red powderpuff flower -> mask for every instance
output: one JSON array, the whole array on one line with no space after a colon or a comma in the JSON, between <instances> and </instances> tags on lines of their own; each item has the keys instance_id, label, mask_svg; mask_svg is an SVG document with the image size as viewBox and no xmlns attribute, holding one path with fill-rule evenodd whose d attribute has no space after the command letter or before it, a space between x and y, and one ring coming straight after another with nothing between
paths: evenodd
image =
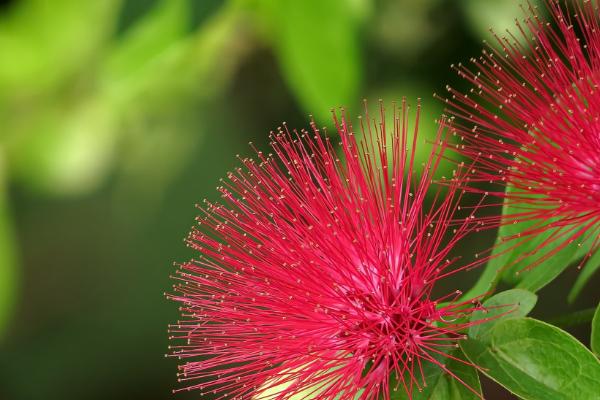
<instances>
[{"instance_id":1,"label":"red powderpuff flower","mask_svg":"<svg viewBox=\"0 0 600 400\"><path fill-rule=\"evenodd\" d=\"M288 398L353 399L390 399L390 390L404 390L410 395L426 385L422 367L432 362L460 381L453 373L445 368L442 357L456 346L470 324L465 316L480 307L476 301L458 301L459 290L437 298L431 294L437 281L481 262L477 260L458 267L450 253L455 243L480 225L472 215L460 219L455 215L461 194L456 179L452 179L445 196L439 196L430 208L425 203L434 173L446 144L442 139L446 127L442 121L434 150L418 180L413 163L419 110L414 128L409 128L408 108L404 100L400 111L394 106L394 127L386 126L382 108L380 121L361 119L363 137L358 140L345 115L335 121L341 140L342 157L338 158L331 142L313 123L311 132L290 132L286 126L271 134L273 155L257 152L258 160L242 158L243 167L231 172L220 188L222 204L206 203L198 227L192 230L187 243L200 253L200 258L180 266L174 290L185 320L170 327L175 339L186 343L172 347L172 356L192 360L181 366L180 381L191 381L189 388L221 398Z\"/></svg>"},{"instance_id":2,"label":"red powderpuff flower","mask_svg":"<svg viewBox=\"0 0 600 400\"><path fill-rule=\"evenodd\" d=\"M562 9L558 1L547 0L546 4L552 20L547 22L540 19L535 8L529 6L523 24L516 22L520 35L509 34L502 38L495 36L500 48L490 46L479 59L472 59L475 66L473 72L460 64L457 68L460 74L475 86L467 95L448 87L452 95L447 101L452 115L456 117L456 128L463 141L458 151L479 160L479 167L474 173L473 180L504 184L508 183L512 188L505 193L502 188L496 193L513 206L514 214L506 216L508 220L530 221L532 226L523 233L523 240L550 229L548 240L557 240L558 248L546 253L540 262L573 241L591 243L594 250L600 242L600 115L600 14L597 3L591 1L575 2L573 14Z\"/></svg>"}]
</instances>

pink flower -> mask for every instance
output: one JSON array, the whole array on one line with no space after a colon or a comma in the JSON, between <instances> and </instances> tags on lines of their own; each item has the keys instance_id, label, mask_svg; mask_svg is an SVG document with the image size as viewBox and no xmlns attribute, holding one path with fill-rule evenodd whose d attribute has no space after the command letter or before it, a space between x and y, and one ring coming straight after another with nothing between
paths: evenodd
<instances>
[{"instance_id":1,"label":"pink flower","mask_svg":"<svg viewBox=\"0 0 600 400\"><path fill-rule=\"evenodd\" d=\"M451 180L445 196L439 196L432 207L426 206L426 196L441 155L447 145L443 138L446 123L441 123L436 144L426 166L413 166L419 110L418 106L415 125L409 128L408 108L404 100L399 111L394 104L395 126L385 126L383 106L379 123L367 116L361 122L363 135L359 139L345 116L335 120L341 142L341 154L339 158L330 139L313 124L311 131L291 132L285 125L270 136L273 155L257 152L258 160L242 158L243 167L234 170L220 188L222 203L206 203L198 227L189 234L188 244L200 254L198 259L180 266L172 298L181 303L183 320L170 328L175 340L182 344L173 347L172 355L189 361L181 367L180 380L190 382L188 388L220 397L289 399L294 395L312 395L322 399L390 399L390 385L409 394L424 387L423 363L432 362L454 377L439 360L462 339L469 322L465 317L478 308L477 301L458 301L459 290L438 298L431 294L437 281L481 262L475 261L459 266L450 254L454 244L479 225L473 214L461 219L455 215L461 192L456 178Z\"/></svg>"},{"instance_id":2,"label":"pink flower","mask_svg":"<svg viewBox=\"0 0 600 400\"><path fill-rule=\"evenodd\" d=\"M562 10L558 1L548 0L547 5L552 21L547 23L538 17L536 9L530 7L523 24L517 23L518 33L496 38L500 47L489 47L478 60L472 59L475 66L472 71L460 64L457 69L474 87L465 95L450 87L451 98L447 100L462 142L457 151L479 160L479 166L473 177L473 181L486 181L502 184L496 194L506 199L516 212L506 218L510 220L532 221L531 228L524 232L525 237L543 232L550 228L556 228L550 237L560 243L555 251L546 253L546 258L573 241L581 242L588 240L595 249L599 244L600 212L600 14L597 3L593 1L575 2L573 16ZM505 182L512 188L505 193L503 189Z\"/></svg>"}]
</instances>

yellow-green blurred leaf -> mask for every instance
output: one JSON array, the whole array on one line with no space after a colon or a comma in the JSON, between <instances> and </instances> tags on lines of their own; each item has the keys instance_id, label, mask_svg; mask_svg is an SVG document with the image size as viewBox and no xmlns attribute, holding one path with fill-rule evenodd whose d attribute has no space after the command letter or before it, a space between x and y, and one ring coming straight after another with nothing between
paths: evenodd
<instances>
[{"instance_id":1,"label":"yellow-green blurred leaf","mask_svg":"<svg viewBox=\"0 0 600 400\"><path fill-rule=\"evenodd\" d=\"M140 67L136 74L127 78L123 84L105 87L107 95L119 110L126 110L123 117L127 130L126 145L129 152L120 165L119 196L124 196L131 202L131 196L144 196L144 207L138 208L142 212L148 212L156 205L164 189L181 170L203 137L205 129L203 107L225 93L232 76L246 55L252 48L252 39L244 10L233 3L225 4L197 30L176 41Z\"/></svg>"},{"instance_id":2,"label":"yellow-green blurred leaf","mask_svg":"<svg viewBox=\"0 0 600 400\"><path fill-rule=\"evenodd\" d=\"M123 43L116 43L112 53L101 72L101 91L120 109L126 107L136 109L162 108L164 105L190 98L210 98L213 94L222 90L230 79L232 72L248 50L247 40L248 36L239 8L228 4L224 5L219 12L206 22L195 32L188 32L186 28L188 24L186 16L189 11L185 1L178 0L173 2L165 1L127 34Z\"/></svg>"},{"instance_id":3,"label":"yellow-green blurred leaf","mask_svg":"<svg viewBox=\"0 0 600 400\"><path fill-rule=\"evenodd\" d=\"M144 70L182 40L188 32L189 26L189 9L187 0L166 0L161 2L146 16L129 30L115 45L109 54L101 77L105 85L120 86L135 85L135 81L143 78ZM126 86L121 90L127 90Z\"/></svg>"},{"instance_id":4,"label":"yellow-green blurred leaf","mask_svg":"<svg viewBox=\"0 0 600 400\"><path fill-rule=\"evenodd\" d=\"M4 121L4 138L11 165L11 171L19 181L34 189L57 195L78 194L97 188L114 165L116 146L137 138L130 133L152 120L181 117L177 111L194 103L195 99L207 97L224 87L235 67L246 51L244 35L239 34L241 29L240 17L235 8L225 7L195 33L189 30L189 4L184 0L162 1L100 54L98 66L90 70L86 84L78 90L70 90L76 78L68 81L69 90L48 94L30 102L14 101L0 111L0 115ZM182 162L171 150L174 143L177 148L176 129L160 129L170 134L161 136L162 150ZM144 162L143 171L149 164L162 170L165 166L155 162L158 157L152 157ZM79 10L83 18L87 14ZM149 138L140 137L141 142ZM24 90L24 84L17 89Z\"/></svg>"},{"instance_id":5,"label":"yellow-green blurred leaf","mask_svg":"<svg viewBox=\"0 0 600 400\"><path fill-rule=\"evenodd\" d=\"M58 107L47 110L37 115L34 123L23 131L23 138L12 146L11 170L16 177L32 188L52 194L78 194L96 188L106 174L113 156L115 141L115 111L107 104L91 101L72 107Z\"/></svg>"},{"instance_id":6,"label":"yellow-green blurred leaf","mask_svg":"<svg viewBox=\"0 0 600 400\"><path fill-rule=\"evenodd\" d=\"M514 20L522 18L523 13L520 8L521 2L513 0L460 0L459 4L461 5L465 14L468 24L475 34L482 38L489 39L493 38L490 28L491 29L503 36L506 29L513 31L517 31ZM529 3L535 6L540 4L540 0L529 0ZM545 8L540 6L539 11Z\"/></svg>"},{"instance_id":7,"label":"yellow-green blurred leaf","mask_svg":"<svg viewBox=\"0 0 600 400\"><path fill-rule=\"evenodd\" d=\"M17 265L16 254L16 240L12 228L12 222L9 208L6 183L5 180L5 162L1 147L0 150L0 338L5 330L11 316L15 302L17 273L16 272Z\"/></svg>"},{"instance_id":8,"label":"yellow-green blurred leaf","mask_svg":"<svg viewBox=\"0 0 600 400\"><path fill-rule=\"evenodd\" d=\"M432 90L428 85L420 83L413 79L407 79L407 83L391 88L382 88L373 90L374 94L367 97L368 110L371 117L379 119L379 108L381 99L386 110L386 126L387 134L392 137L394 124L393 105L394 101L398 110L401 106L402 98L406 98L409 109L409 140L408 149L412 150L414 123L418 104L421 105L419 119L418 134L415 151L414 168L417 173L425 166L433 150L433 144L438 132L438 125L436 121L440 119L444 107L432 98ZM441 160L435 175L436 178L452 176L452 172L456 167L456 162L448 160ZM360 133L360 124L354 123L355 130Z\"/></svg>"},{"instance_id":9,"label":"yellow-green blurred leaf","mask_svg":"<svg viewBox=\"0 0 600 400\"><path fill-rule=\"evenodd\" d=\"M312 0L299 1L293 0L282 0L278 1L262 0L259 9L263 12L268 25L269 37L272 41L284 77L304 108L315 115L321 123L330 122L330 109L337 106L348 106L356 103L362 76L362 64L360 54L360 47L357 34L360 26L352 8L343 0L332 0L328 1Z\"/></svg>"},{"instance_id":10,"label":"yellow-green blurred leaf","mask_svg":"<svg viewBox=\"0 0 600 400\"><path fill-rule=\"evenodd\" d=\"M375 39L373 44L403 60L413 62L437 40L439 40L445 29L445 25L433 17L440 5L445 3L441 0L395 0L381 3L374 20L368 27ZM452 19L444 19L443 23Z\"/></svg>"},{"instance_id":11,"label":"yellow-green blurred leaf","mask_svg":"<svg viewBox=\"0 0 600 400\"><path fill-rule=\"evenodd\" d=\"M121 0L84 1L76 0L21 0L5 15L0 15L0 59L0 94L9 92L11 96L24 97L32 96L58 85L65 79L86 68L93 68L93 59L113 29Z\"/></svg>"}]
</instances>

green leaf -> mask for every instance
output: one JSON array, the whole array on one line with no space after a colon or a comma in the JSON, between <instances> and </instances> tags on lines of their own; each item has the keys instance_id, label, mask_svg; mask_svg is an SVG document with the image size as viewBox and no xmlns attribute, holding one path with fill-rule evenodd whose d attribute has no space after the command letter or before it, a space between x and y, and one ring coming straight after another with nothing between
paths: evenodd
<instances>
[{"instance_id":1,"label":"green leaf","mask_svg":"<svg viewBox=\"0 0 600 400\"><path fill-rule=\"evenodd\" d=\"M535 238L527 242L518 244L517 240L506 240L507 237L512 237L531 228L534 222L528 221L513 222L515 223L500 226L494 248L490 259L476 284L464 297L467 298L473 298L493 291L501 277L506 274L507 268L524 253L534 251L542 240L542 237ZM505 216L524 211L505 201L502 211L502 216ZM513 188L508 185L505 191L510 192Z\"/></svg>"},{"instance_id":2,"label":"green leaf","mask_svg":"<svg viewBox=\"0 0 600 400\"><path fill-rule=\"evenodd\" d=\"M137 139L137 144L131 148L123 162L118 191L129 202L134 198L144 199L144 206L136 211L148 213L156 207L164 189L182 169L193 152L204 138L202 126L198 126L198 122L206 121L206 116L198 116L198 105L213 101L225 93L238 67L253 48L253 37L248 31L246 10L236 2L227 2L206 19L197 30L179 39L175 33L176 29L163 20L166 16L160 13L162 22L158 21L155 13L146 17L173 34L172 43L148 52L146 60L138 65L132 60L135 73L118 75L123 79L116 83L107 77L102 81L106 83L104 94L127 125L124 130L130 136ZM175 22L177 13L173 10L169 13ZM190 131L189 124L193 119L196 128ZM151 24L148 20L142 24ZM128 68L118 70L126 72Z\"/></svg>"},{"instance_id":3,"label":"green leaf","mask_svg":"<svg viewBox=\"0 0 600 400\"><path fill-rule=\"evenodd\" d=\"M597 308L592 321L591 334L591 348L596 355L600 356L600 303Z\"/></svg>"},{"instance_id":4,"label":"green leaf","mask_svg":"<svg viewBox=\"0 0 600 400\"><path fill-rule=\"evenodd\" d=\"M537 297L534 293L521 289L513 289L498 293L483 303L487 311L476 311L471 318L472 322L488 319L490 321L474 325L469 328L469 337L479 339L485 336L498 322L508 319L521 318L526 316L534 307L537 301Z\"/></svg>"},{"instance_id":5,"label":"green leaf","mask_svg":"<svg viewBox=\"0 0 600 400\"><path fill-rule=\"evenodd\" d=\"M20 131L23 135L18 143L13 143L10 154L11 170L15 178L28 185L30 189L54 195L74 195L88 192L98 187L108 172L115 153L117 123L113 109L99 98L93 98L89 101L83 100L69 107L60 104L31 116L27 129Z\"/></svg>"},{"instance_id":6,"label":"green leaf","mask_svg":"<svg viewBox=\"0 0 600 400\"><path fill-rule=\"evenodd\" d=\"M127 31L124 37L110 53L106 63L103 78L106 84L114 85L125 82L126 84L150 64L160 57L188 33L189 19L188 1L183 0L170 0L160 2L153 10L138 23Z\"/></svg>"},{"instance_id":7,"label":"green leaf","mask_svg":"<svg viewBox=\"0 0 600 400\"><path fill-rule=\"evenodd\" d=\"M390 398L393 400L476 400L481 398L451 375L434 363L426 361L422 363L423 375L426 385L419 390L413 387L412 397L408 395L402 383L398 383L394 378L390 385ZM448 370L475 391L481 394L481 388L478 374L476 369L470 365L465 356L459 348L450 353L449 357L436 356L437 361L446 365ZM466 361L462 362L454 359L452 357Z\"/></svg>"},{"instance_id":8,"label":"green leaf","mask_svg":"<svg viewBox=\"0 0 600 400\"><path fill-rule=\"evenodd\" d=\"M284 77L304 108L315 115L319 121L329 122L331 118L330 109L334 107L352 105L356 101L362 73L362 68L358 38L359 20L356 16L352 7L345 0L331 0L327 1L315 0L280 0L276 1L262 0L260 4L269 32Z\"/></svg>"},{"instance_id":9,"label":"green leaf","mask_svg":"<svg viewBox=\"0 0 600 400\"><path fill-rule=\"evenodd\" d=\"M443 370L439 366L432 362L426 361L422 361L422 380L418 379L421 386L423 379L427 385L418 390L415 386L413 390L412 396L409 396L403 383L398 381L397 377L393 374L391 375L390 382L390 396L391 400L423 400L430 399L443 374ZM439 355L435 355L436 360L441 363L445 363L445 357ZM410 377L408 373L406 373L405 379L406 385L410 381Z\"/></svg>"},{"instance_id":10,"label":"green leaf","mask_svg":"<svg viewBox=\"0 0 600 400\"><path fill-rule=\"evenodd\" d=\"M566 332L540 321L527 318L503 320L496 324L485 337L477 339L469 339L461 343L461 347L469 359L481 368L482 372L515 394L526 400L597 400L600 386L600 362L587 348Z\"/></svg>"},{"instance_id":11,"label":"green leaf","mask_svg":"<svg viewBox=\"0 0 600 400\"><path fill-rule=\"evenodd\" d=\"M514 222L504 224L499 228L497 241L490 259L478 281L465 297L474 297L487 293L494 289L500 278L512 285L535 293L553 280L578 258L580 247L588 244L574 241L557 250L563 243L564 237L556 239L556 235L561 235L564 231L549 227L552 218L543 221L537 220L517 220L514 216L531 210L531 206L527 206L511 203L507 200L504 204L502 214L508 220ZM540 232L530 232L539 227L547 227ZM578 227L566 227L565 229L573 229L572 233L576 233ZM515 189L509 185L506 190L509 192Z\"/></svg>"},{"instance_id":12,"label":"green leaf","mask_svg":"<svg viewBox=\"0 0 600 400\"><path fill-rule=\"evenodd\" d=\"M492 293L500 279L502 271L502 265L497 261L490 259L486 265L474 286L465 293L462 297L464 299L471 299Z\"/></svg>"},{"instance_id":13,"label":"green leaf","mask_svg":"<svg viewBox=\"0 0 600 400\"><path fill-rule=\"evenodd\" d=\"M569 266L575 258L577 250L577 244L573 243L556 252L557 247L562 244L562 240L555 240L551 239L558 233L556 228L546 228L543 232L532 234L526 232L540 226L540 220L522 221L501 227L499 231L499 237L502 242L505 238L520 237L512 240L508 240L498 247L504 249L513 247L507 254L504 266L509 266L502 274L502 278L510 284L535 292L542 288L553 280ZM515 206L505 205L503 216L527 212L526 208ZM553 252L553 254L529 269L534 263ZM550 219L543 222L545 225L551 223Z\"/></svg>"},{"instance_id":14,"label":"green leaf","mask_svg":"<svg viewBox=\"0 0 600 400\"><path fill-rule=\"evenodd\" d=\"M16 267L17 263L16 258L16 243L12 228L12 225L3 173L3 164L2 153L0 153L0 339L12 314L13 307L15 302L16 286Z\"/></svg>"},{"instance_id":15,"label":"green leaf","mask_svg":"<svg viewBox=\"0 0 600 400\"><path fill-rule=\"evenodd\" d=\"M0 58L0 95L7 93L25 95L37 94L56 87L84 69L89 69L113 30L120 7L120 0L89 1L71 0L24 0L15 3L6 14L0 14L0 54L7 55Z\"/></svg>"},{"instance_id":16,"label":"green leaf","mask_svg":"<svg viewBox=\"0 0 600 400\"><path fill-rule=\"evenodd\" d=\"M512 31L516 31L515 22L515 18L521 18L522 12L519 7L520 3L513 0L463 0L458 2L462 7L466 17L468 25L478 36L493 39L493 35L489 32L490 28L501 33L508 29ZM532 4L536 6L540 5L540 0L529 0ZM539 7L536 12L544 12L545 7Z\"/></svg>"},{"instance_id":17,"label":"green leaf","mask_svg":"<svg viewBox=\"0 0 600 400\"><path fill-rule=\"evenodd\" d=\"M217 13L203 23L199 29L193 32L188 32L188 2L183 0L169 1L164 1L139 23L128 31L123 41L116 44L100 72L103 96L107 97L120 109L127 109L126 115L130 115L132 107L142 108L146 113L149 109L160 111L186 99L212 99L224 91L238 65L251 48L250 36L244 23L245 11L237 2L229 2L222 6Z\"/></svg>"},{"instance_id":18,"label":"green leaf","mask_svg":"<svg viewBox=\"0 0 600 400\"><path fill-rule=\"evenodd\" d=\"M479 394L479 396L454 377L447 373L442 373L431 395L427 400L477 400L482 398L481 387L477 370L471 365L452 359L448 359L447 368L468 386ZM467 358L460 349L453 353L454 357L467 361Z\"/></svg>"},{"instance_id":19,"label":"green leaf","mask_svg":"<svg viewBox=\"0 0 600 400\"><path fill-rule=\"evenodd\" d=\"M579 295L586 284L589 280L600 267L600 251L596 249L596 252L589 258L580 272L578 276L576 281L570 291L567 300L568 298L569 303L573 303Z\"/></svg>"}]
</instances>

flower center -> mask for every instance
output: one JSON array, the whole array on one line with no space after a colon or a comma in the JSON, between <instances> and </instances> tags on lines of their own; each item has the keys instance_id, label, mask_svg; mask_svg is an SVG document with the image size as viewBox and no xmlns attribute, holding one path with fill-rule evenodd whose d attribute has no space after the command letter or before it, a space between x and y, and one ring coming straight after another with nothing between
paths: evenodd
<instances>
[{"instance_id":1,"label":"flower center","mask_svg":"<svg viewBox=\"0 0 600 400\"><path fill-rule=\"evenodd\" d=\"M366 363L373 362L376 366L381 363L396 363L401 360L408 360L420 350L423 337L431 326L430 321L436 318L437 311L434 303L429 300L413 301L409 304L403 304L399 301L406 297L399 295L391 295L387 298L377 295L353 292L347 294L347 306L339 309L336 313L343 323L343 328L338 334L339 343L347 350Z\"/></svg>"}]
</instances>

